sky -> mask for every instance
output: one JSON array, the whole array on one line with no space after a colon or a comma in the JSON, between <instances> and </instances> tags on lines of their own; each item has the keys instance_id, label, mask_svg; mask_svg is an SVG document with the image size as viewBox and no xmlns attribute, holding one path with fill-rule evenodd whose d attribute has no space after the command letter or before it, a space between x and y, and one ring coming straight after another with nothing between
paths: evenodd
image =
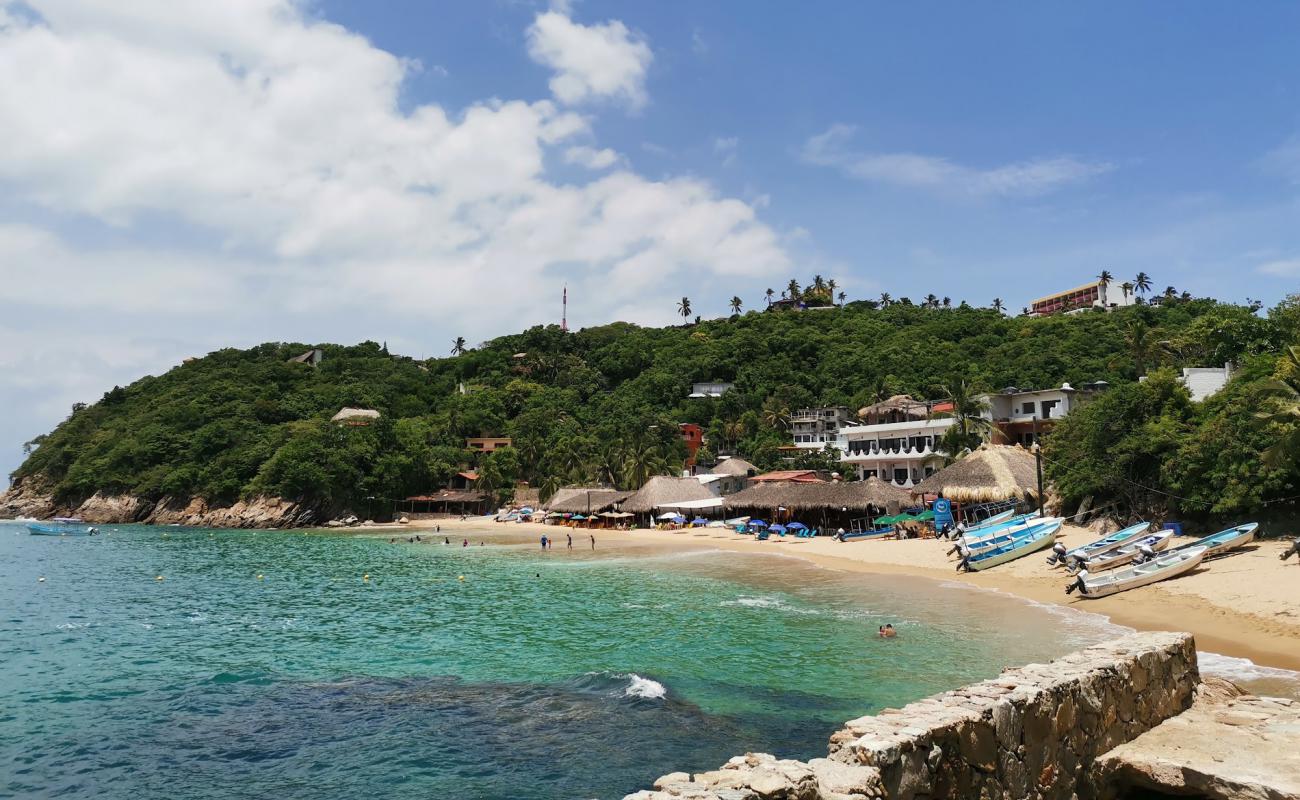
<instances>
[{"instance_id":1,"label":"sky","mask_svg":"<svg viewBox=\"0 0 1300 800\"><path fill-rule=\"evenodd\" d=\"M1300 284L1300 5L1291 2L948 4L466 0L347 2L328 0L132 0L0 0L0 459L5 475L22 460L21 445L107 390L219 348L277 341L352 343L369 339L414 357L446 355L457 335L474 342L557 319L566 284L571 328L620 321L670 324L682 295L705 317L725 314L732 295L758 309L765 289L833 277L851 299L934 294L986 306L997 296L1014 312L1039 295L1085 283L1105 268L1122 280L1145 270L1156 285L1239 302L1253 297L1271 305Z\"/></svg>"}]
</instances>

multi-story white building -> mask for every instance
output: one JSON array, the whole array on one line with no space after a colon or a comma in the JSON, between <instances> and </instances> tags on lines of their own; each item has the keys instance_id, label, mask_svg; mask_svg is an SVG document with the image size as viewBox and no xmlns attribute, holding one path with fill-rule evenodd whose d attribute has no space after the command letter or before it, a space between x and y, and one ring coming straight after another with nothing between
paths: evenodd
<instances>
[{"instance_id":1,"label":"multi-story white building","mask_svg":"<svg viewBox=\"0 0 1300 800\"><path fill-rule=\"evenodd\" d=\"M945 433L956 421L950 417L933 417L867 425L845 426L841 433L842 451L841 462L848 468L854 468L860 480L873 476L904 487L911 487L943 466L944 453L938 444Z\"/></svg>"},{"instance_id":2,"label":"multi-story white building","mask_svg":"<svg viewBox=\"0 0 1300 800\"><path fill-rule=\"evenodd\" d=\"M826 407L820 408L799 409L790 416L794 443L797 447L811 449L821 449L827 444L838 445L841 428L850 422L850 413L848 407Z\"/></svg>"}]
</instances>

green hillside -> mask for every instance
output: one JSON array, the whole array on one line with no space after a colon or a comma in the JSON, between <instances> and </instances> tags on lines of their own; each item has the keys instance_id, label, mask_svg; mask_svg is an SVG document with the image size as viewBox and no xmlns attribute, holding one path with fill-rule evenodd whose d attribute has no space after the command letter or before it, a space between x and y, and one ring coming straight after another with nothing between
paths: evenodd
<instances>
[{"instance_id":1,"label":"green hillside","mask_svg":"<svg viewBox=\"0 0 1300 800\"><path fill-rule=\"evenodd\" d=\"M1007 316L989 309L860 304L817 311L756 313L668 328L644 328L620 322L567 334L550 325L495 339L454 357L417 362L370 342L350 347L323 344L324 361L317 366L287 361L310 345L269 343L247 350L223 350L109 392L36 441L15 478L39 477L63 501L73 501L99 490L156 498L199 496L218 503L257 493L358 505L366 497L397 498L441 487L459 467L475 464L487 489L504 489L523 478L546 492L568 482L596 481L628 487L682 463L677 422L704 424L710 448L741 453L763 466L778 464L777 446L788 442L788 411L810 404L862 405L898 392L937 399L964 380L972 390L1109 380L1115 397L1131 404L1122 423L1083 414L1052 451L1053 475L1072 498L1088 493L1121 495L1135 507L1152 499L1113 478L1115 449L1130 435L1157 443L1124 451L1124 476L1181 494L1225 491L1225 482L1251 483L1255 488L1231 492L1228 513L1295 492L1294 466L1264 467L1222 444L1219 435L1249 427L1252 443L1275 440L1289 429L1220 399L1193 409L1159 365L1243 364L1242 377L1224 396L1260 403L1263 384L1285 372L1284 345L1300 338L1295 299L1263 317L1241 307L1200 300L1039 319ZM344 406L377 409L383 418L368 427L336 427L328 419ZM475 459L464 438L483 435L513 436L515 447ZM734 381L736 389L717 400L687 400L692 381ZM1139 371L1157 370L1143 388L1134 383ZM1089 465L1086 476L1064 470L1065 463Z\"/></svg>"}]
</instances>

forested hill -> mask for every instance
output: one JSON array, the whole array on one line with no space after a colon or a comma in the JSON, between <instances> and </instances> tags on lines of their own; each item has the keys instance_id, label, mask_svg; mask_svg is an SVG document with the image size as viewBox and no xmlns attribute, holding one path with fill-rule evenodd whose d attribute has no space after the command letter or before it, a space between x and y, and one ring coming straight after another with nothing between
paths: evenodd
<instances>
[{"instance_id":1,"label":"forested hill","mask_svg":"<svg viewBox=\"0 0 1300 800\"><path fill-rule=\"evenodd\" d=\"M65 503L102 491L157 498L197 496L217 503L257 494L354 504L365 497L397 498L438 488L463 466L478 466L482 488L503 489L523 478L546 492L566 483L594 481L636 487L649 475L679 467L684 454L677 435L677 422L703 423L710 447L743 454L764 466L776 463L776 446L788 442L788 411L810 404L859 406L899 392L936 399L964 380L971 390L1046 386L1104 380L1120 387L1161 364L1205 366L1240 361L1257 377L1272 375L1286 343L1299 339L1294 300L1266 316L1207 300L1173 301L1168 304L1036 319L1007 316L989 309L859 305L803 312L756 312L665 329L617 323L566 334L553 325L498 338L451 357L419 362L369 342L354 346L320 345L325 357L319 365L289 362L310 344L266 344L247 350L223 350L109 392L36 441L14 478L41 484ZM464 439L482 435L511 436L516 447L474 460ZM373 408L383 415L378 423L363 427L336 426L329 419L343 407ZM692 381L733 381L737 387L719 400L687 399Z\"/></svg>"}]
</instances>

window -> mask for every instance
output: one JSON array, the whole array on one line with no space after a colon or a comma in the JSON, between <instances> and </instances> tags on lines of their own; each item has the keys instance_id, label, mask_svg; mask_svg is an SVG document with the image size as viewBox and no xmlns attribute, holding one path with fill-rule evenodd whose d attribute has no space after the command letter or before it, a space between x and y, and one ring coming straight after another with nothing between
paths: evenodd
<instances>
[{"instance_id":1,"label":"window","mask_svg":"<svg viewBox=\"0 0 1300 800\"><path fill-rule=\"evenodd\" d=\"M1027 401L1022 404L1022 413L1031 415L1035 413L1035 405L1033 401Z\"/></svg>"},{"instance_id":2,"label":"window","mask_svg":"<svg viewBox=\"0 0 1300 800\"><path fill-rule=\"evenodd\" d=\"M1042 401L1042 415L1044 419L1051 419L1053 409L1059 404L1060 400Z\"/></svg>"}]
</instances>

